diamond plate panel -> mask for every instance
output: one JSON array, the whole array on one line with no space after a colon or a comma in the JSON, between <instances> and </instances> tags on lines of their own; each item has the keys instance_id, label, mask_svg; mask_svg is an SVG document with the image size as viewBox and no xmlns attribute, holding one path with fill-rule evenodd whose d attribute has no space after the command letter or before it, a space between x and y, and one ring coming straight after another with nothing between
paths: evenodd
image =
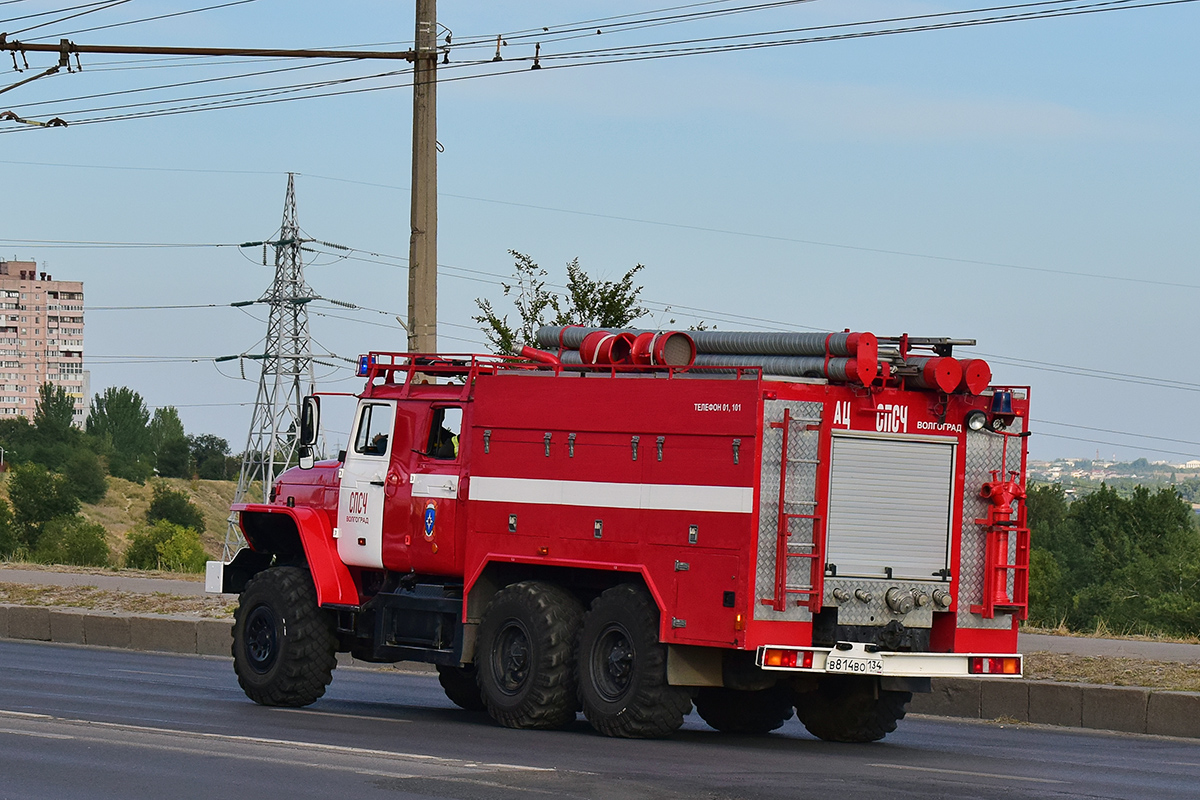
<instances>
[{"instance_id":1,"label":"diamond plate panel","mask_svg":"<svg viewBox=\"0 0 1200 800\"><path fill-rule=\"evenodd\" d=\"M788 463L784 508L784 514L814 514L815 510L818 453L820 432L806 427L819 423L823 407L821 403L776 400L764 402L763 458L760 467L760 501L754 615L755 620L809 621L811 617L809 609L795 605L795 601L806 599L806 595L789 595L787 608L782 612L760 603L761 599L774 597L779 517L779 498L783 435L782 429L770 427L770 422L782 422L784 409L789 409L792 423L788 438ZM789 551L797 553L812 552L814 528L812 519L790 519L787 528L792 534L788 541ZM787 586L794 588L811 588L812 559L792 557L788 563Z\"/></svg>"},{"instance_id":2,"label":"diamond plate panel","mask_svg":"<svg viewBox=\"0 0 1200 800\"><path fill-rule=\"evenodd\" d=\"M893 620L898 620L907 628L931 628L936 607L932 601L932 591L945 585L937 582L919 582L827 577L824 584L824 607L838 607L838 625L882 626ZM894 587L926 595L928 602L924 607L916 607L906 615L897 614L886 605L886 591ZM864 589L871 592L872 600L865 604L854 597L845 602L839 602L833 595L833 590L838 587L845 588L852 596L856 589Z\"/></svg>"},{"instance_id":3,"label":"diamond plate panel","mask_svg":"<svg viewBox=\"0 0 1200 800\"><path fill-rule=\"evenodd\" d=\"M957 627L973 629L1009 629L1012 624L1012 614L998 614L990 620L970 612L970 606L981 602L983 593L985 537L982 527L973 521L986 517L988 503L978 495L982 484L991 480L991 471L1000 469L1005 437L993 433L967 431L965 453L965 477L957 607ZM1009 442L1004 472L1020 470L1021 444L1015 439ZM1009 536L1010 551L1008 563L1015 563L1016 536ZM1011 429L1015 433L1023 432L1025 420L1018 418ZM1011 597L1013 577L1010 572L1008 589Z\"/></svg>"}]
</instances>

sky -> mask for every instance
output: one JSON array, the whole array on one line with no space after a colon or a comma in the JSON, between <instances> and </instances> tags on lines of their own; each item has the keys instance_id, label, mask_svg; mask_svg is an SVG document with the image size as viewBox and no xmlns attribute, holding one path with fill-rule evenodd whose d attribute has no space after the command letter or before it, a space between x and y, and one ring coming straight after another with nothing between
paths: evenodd
<instances>
[{"instance_id":1,"label":"sky","mask_svg":"<svg viewBox=\"0 0 1200 800\"><path fill-rule=\"evenodd\" d=\"M450 63L439 70L439 344L443 352L483 352L475 299L504 303L498 283L512 273L511 249L527 253L560 284L573 257L592 275L614 280L638 263L650 328L711 324L725 330L842 330L976 339L959 353L988 358L997 383L1031 386L1032 458L1081 457L1183 461L1200 457L1197 224L1200 208L1200 4L1188 2L1045 19L630 61L568 55L597 48L623 48L985 8L984 3L883 0L813 0L651 26L646 20L747 7L747 2L443 2L438 9ZM81 72L61 72L0 94L0 109L31 120L66 119L66 129L0 122L0 257L35 261L56 279L85 281L86 359L94 392L127 384L153 407L175 405L189 433L215 433L244 448L258 377L258 362L213 359L261 350L267 309L228 305L261 297L273 278L260 249L236 245L270 237L280 225L288 172L295 172L299 222L308 236L353 252L315 245L305 277L321 297L358 304L371 312L314 302L309 323L319 350L349 359L366 350L405 349L408 230L412 99L406 63L390 61L344 63L83 55ZM238 3L137 0L23 19L80 2L0 1L0 29L10 40L171 46L407 49L413 33L413 2L256 0ZM339 80L345 82L259 98L286 102L213 109L216 94ZM0 90L54 64L56 55L28 53L30 71L17 73L2 53ZM349 369L318 368L319 389L350 392L359 387ZM910 21L764 36L774 41L918 24ZM152 109L188 112L88 123L93 119ZM211 6L223 7L136 24L87 29ZM543 69L528 69L539 40ZM160 106L94 110L154 101ZM1037 6L1078 8L1084 1Z\"/></svg>"}]
</instances>

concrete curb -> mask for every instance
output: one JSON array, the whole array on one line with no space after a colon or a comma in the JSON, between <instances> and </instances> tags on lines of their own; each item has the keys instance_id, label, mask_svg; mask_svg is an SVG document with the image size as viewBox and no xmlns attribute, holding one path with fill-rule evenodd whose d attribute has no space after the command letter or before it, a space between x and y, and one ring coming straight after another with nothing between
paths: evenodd
<instances>
[{"instance_id":1,"label":"concrete curb","mask_svg":"<svg viewBox=\"0 0 1200 800\"><path fill-rule=\"evenodd\" d=\"M1067 727L1196 738L1200 738L1200 693L1176 692L1143 688L1003 679L942 678L933 680L933 693L915 695L909 709L912 713L975 719L1002 719Z\"/></svg>"},{"instance_id":2,"label":"concrete curb","mask_svg":"<svg viewBox=\"0 0 1200 800\"><path fill-rule=\"evenodd\" d=\"M915 694L909 710L917 714L974 719L1002 719L1067 727L1196 738L1200 738L1200 694L1140 688L1003 679L943 678L934 680L932 694ZM123 615L119 613L0 604L0 638L54 642L160 652L230 657L232 621L184 617ZM359 662L339 654L339 666L376 666ZM426 665L404 665L423 671L433 671Z\"/></svg>"}]
</instances>

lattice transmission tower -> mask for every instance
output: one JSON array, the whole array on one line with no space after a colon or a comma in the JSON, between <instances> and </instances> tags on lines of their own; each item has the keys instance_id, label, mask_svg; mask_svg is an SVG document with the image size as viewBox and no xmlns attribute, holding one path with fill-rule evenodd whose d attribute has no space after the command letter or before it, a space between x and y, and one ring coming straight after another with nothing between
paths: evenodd
<instances>
[{"instance_id":1,"label":"lattice transmission tower","mask_svg":"<svg viewBox=\"0 0 1200 800\"><path fill-rule=\"evenodd\" d=\"M302 234L298 225L293 173L289 173L283 218L278 239L262 243L265 248L271 245L275 252L275 274L273 283L257 302L270 308L264 351L261 356L262 370L234 501L241 502L248 496L265 501L269 499L275 478L296 461L300 405L303 396L314 390L314 371L307 306L316 296L303 278ZM237 524L236 515L231 515L225 542L224 560L228 560L244 542Z\"/></svg>"}]
</instances>

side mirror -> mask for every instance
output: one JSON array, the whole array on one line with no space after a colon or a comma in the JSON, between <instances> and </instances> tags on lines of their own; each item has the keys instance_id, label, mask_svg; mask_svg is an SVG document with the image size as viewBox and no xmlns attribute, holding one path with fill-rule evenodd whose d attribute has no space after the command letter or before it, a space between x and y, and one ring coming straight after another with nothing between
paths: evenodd
<instances>
[{"instance_id":1,"label":"side mirror","mask_svg":"<svg viewBox=\"0 0 1200 800\"><path fill-rule=\"evenodd\" d=\"M319 397L313 396L305 396L302 401L300 417L299 448L299 467L304 470L311 469L315 463L314 446L318 438L320 418L320 404Z\"/></svg>"},{"instance_id":2,"label":"side mirror","mask_svg":"<svg viewBox=\"0 0 1200 800\"><path fill-rule=\"evenodd\" d=\"M301 447L311 447L317 443L320 421L320 404L319 397L310 395L303 397L300 418L300 433L298 442Z\"/></svg>"}]
</instances>

